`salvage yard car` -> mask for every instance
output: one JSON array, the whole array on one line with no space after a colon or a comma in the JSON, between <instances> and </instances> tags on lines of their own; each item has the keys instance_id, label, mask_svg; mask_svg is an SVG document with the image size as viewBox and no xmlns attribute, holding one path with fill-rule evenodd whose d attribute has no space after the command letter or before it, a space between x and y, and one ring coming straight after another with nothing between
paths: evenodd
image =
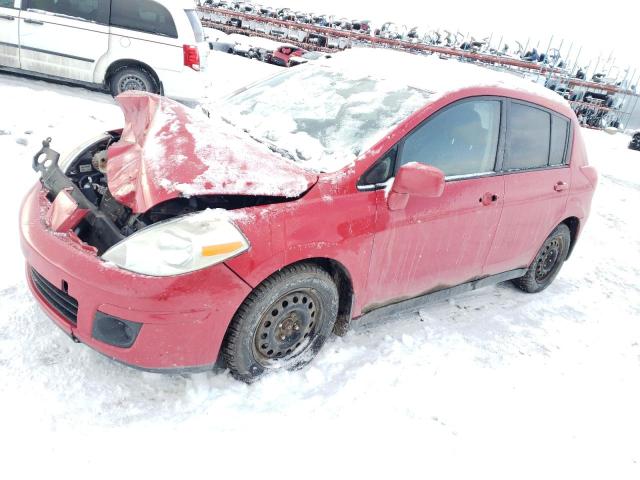
<instances>
[{"instance_id":1,"label":"salvage yard car","mask_svg":"<svg viewBox=\"0 0 640 480\"><path fill-rule=\"evenodd\" d=\"M204 90L203 72L209 50L193 1L185 0L0 0L0 70L26 74L108 90L115 96L125 91L136 90L164 94L172 98L190 102L198 102Z\"/></svg>"},{"instance_id":2,"label":"salvage yard car","mask_svg":"<svg viewBox=\"0 0 640 480\"><path fill-rule=\"evenodd\" d=\"M125 128L104 133L61 158L47 140L33 160L41 179L26 196L21 210L21 239L29 287L46 313L71 337L122 363L154 371L192 371L223 365L237 378L249 382L272 370L298 368L310 362L333 332L344 333L351 321L371 312L383 314L510 279L524 292L537 293L549 286L574 248L588 218L598 175L588 162L577 119L566 101L552 92L524 80L466 64L386 50L356 49L323 61L310 62L235 93L215 109L221 116L209 119L166 98L132 91L117 97L125 116Z\"/></svg>"}]
</instances>

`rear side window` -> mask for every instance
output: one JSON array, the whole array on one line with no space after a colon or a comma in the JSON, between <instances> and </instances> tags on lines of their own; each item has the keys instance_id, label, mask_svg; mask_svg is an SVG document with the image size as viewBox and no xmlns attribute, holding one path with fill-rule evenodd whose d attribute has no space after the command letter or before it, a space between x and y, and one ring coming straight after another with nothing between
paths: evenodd
<instances>
[{"instance_id":1,"label":"rear side window","mask_svg":"<svg viewBox=\"0 0 640 480\"><path fill-rule=\"evenodd\" d=\"M102 24L107 24L109 19L109 14L110 0L30 0L26 3L25 8L33 10L40 10L60 15L71 17ZM6 2L13 6L13 1Z\"/></svg>"},{"instance_id":2,"label":"rear side window","mask_svg":"<svg viewBox=\"0 0 640 480\"><path fill-rule=\"evenodd\" d=\"M549 166L557 166L565 163L566 150L569 130L569 121L556 115L552 115L551 128L551 144Z\"/></svg>"},{"instance_id":3,"label":"rear side window","mask_svg":"<svg viewBox=\"0 0 640 480\"><path fill-rule=\"evenodd\" d=\"M112 4L111 21L111 25L122 28L153 34L161 35L173 38L178 38L177 30L173 19L169 11L163 6L151 0L113 0Z\"/></svg>"},{"instance_id":4,"label":"rear side window","mask_svg":"<svg viewBox=\"0 0 640 480\"><path fill-rule=\"evenodd\" d=\"M551 116L548 112L534 107L515 103L511 103L507 141L507 147L506 170L513 170L530 169L548 166L550 148Z\"/></svg>"},{"instance_id":5,"label":"rear side window","mask_svg":"<svg viewBox=\"0 0 640 480\"><path fill-rule=\"evenodd\" d=\"M446 176L470 175L493 172L495 167L501 119L501 102L496 100L472 100L457 104L439 113L408 136L404 144L401 155L401 165L413 162L417 162L436 167L443 171Z\"/></svg>"},{"instance_id":6,"label":"rear side window","mask_svg":"<svg viewBox=\"0 0 640 480\"><path fill-rule=\"evenodd\" d=\"M186 13L194 33L196 43L197 42L205 42L205 37L201 22L196 11L194 10L185 10Z\"/></svg>"}]
</instances>

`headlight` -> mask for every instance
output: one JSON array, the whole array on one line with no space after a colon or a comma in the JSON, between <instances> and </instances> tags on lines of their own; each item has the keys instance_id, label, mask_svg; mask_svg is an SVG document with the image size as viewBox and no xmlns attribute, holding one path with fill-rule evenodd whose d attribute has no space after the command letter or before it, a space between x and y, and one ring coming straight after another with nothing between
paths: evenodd
<instances>
[{"instance_id":1,"label":"headlight","mask_svg":"<svg viewBox=\"0 0 640 480\"><path fill-rule=\"evenodd\" d=\"M227 217L227 212L223 210L208 210L153 225L134 234L111 248L102 256L103 260L110 262L126 270L146 275L162 277L182 274L206 268L236 256L248 250L250 244L237 227Z\"/></svg>"}]
</instances>

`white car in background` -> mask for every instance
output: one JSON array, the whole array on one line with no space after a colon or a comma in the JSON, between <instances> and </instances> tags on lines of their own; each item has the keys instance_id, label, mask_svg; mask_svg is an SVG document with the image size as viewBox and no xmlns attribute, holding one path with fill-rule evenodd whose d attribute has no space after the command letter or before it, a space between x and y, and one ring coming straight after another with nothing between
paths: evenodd
<instances>
[{"instance_id":1,"label":"white car in background","mask_svg":"<svg viewBox=\"0 0 640 480\"><path fill-rule=\"evenodd\" d=\"M0 69L107 89L115 96L127 90L140 90L158 93L183 101L199 101L204 89L203 71L210 50L192 0L0 0Z\"/></svg>"}]
</instances>

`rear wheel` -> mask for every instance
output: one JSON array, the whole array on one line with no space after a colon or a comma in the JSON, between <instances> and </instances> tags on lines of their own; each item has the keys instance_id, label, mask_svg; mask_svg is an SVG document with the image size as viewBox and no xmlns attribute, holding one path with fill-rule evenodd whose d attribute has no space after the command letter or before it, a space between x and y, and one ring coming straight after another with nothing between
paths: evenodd
<instances>
[{"instance_id":1,"label":"rear wheel","mask_svg":"<svg viewBox=\"0 0 640 480\"><path fill-rule=\"evenodd\" d=\"M571 236L569 228L564 224L560 224L547 238L524 276L512 281L516 286L527 293L537 293L547 288L553 281L559 272L568 254L571 242Z\"/></svg>"},{"instance_id":2,"label":"rear wheel","mask_svg":"<svg viewBox=\"0 0 640 480\"><path fill-rule=\"evenodd\" d=\"M222 353L225 364L235 378L247 382L254 381L266 372L282 369L294 370L303 367L313 359L329 336L336 321L338 310L338 291L330 275L318 266L310 264L301 264L285 268L266 280L253 291L238 310L228 330L223 346Z\"/></svg>"},{"instance_id":3,"label":"rear wheel","mask_svg":"<svg viewBox=\"0 0 640 480\"><path fill-rule=\"evenodd\" d=\"M143 68L135 66L130 66L119 69L111 77L110 84L111 94L115 97L126 91L140 91L154 93L160 93L157 83L153 76Z\"/></svg>"}]
</instances>

